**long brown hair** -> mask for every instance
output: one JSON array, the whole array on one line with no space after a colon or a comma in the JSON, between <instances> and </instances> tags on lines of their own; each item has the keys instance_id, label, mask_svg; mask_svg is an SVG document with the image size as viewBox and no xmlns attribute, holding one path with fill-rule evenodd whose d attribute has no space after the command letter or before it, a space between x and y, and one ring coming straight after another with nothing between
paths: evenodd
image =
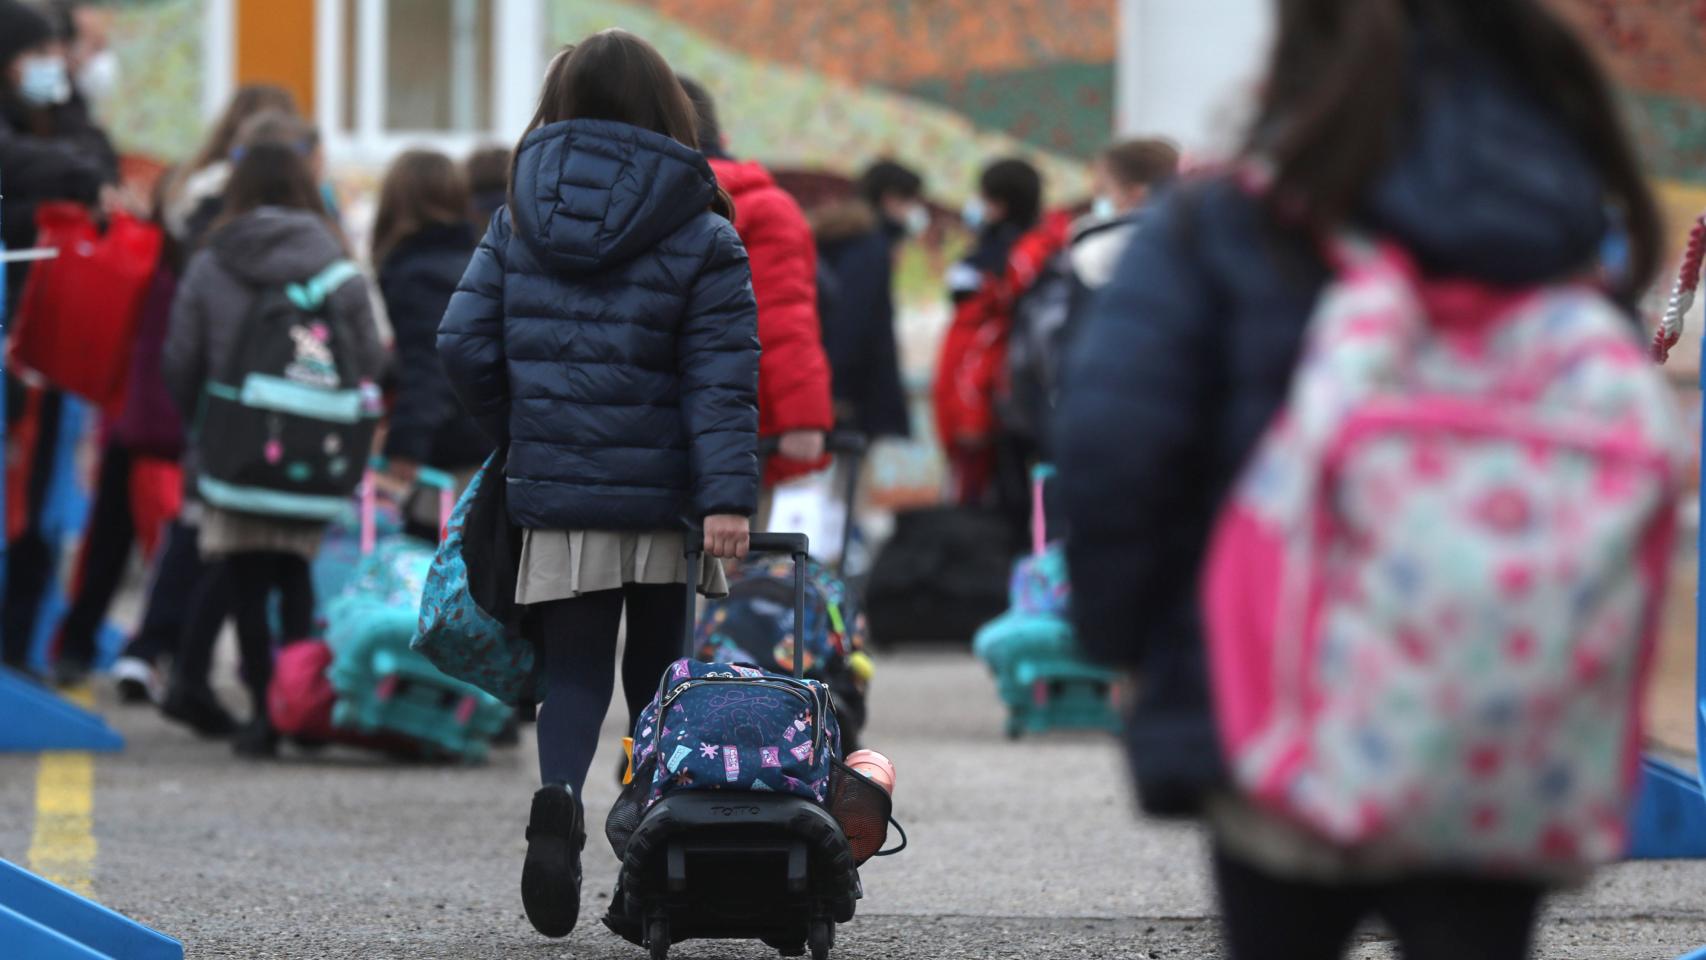
<instances>
[{"instance_id":1,"label":"long brown hair","mask_svg":"<svg viewBox=\"0 0 1706 960\"><path fill-rule=\"evenodd\" d=\"M1570 133L1596 169L1628 235L1630 255L1623 296L1638 295L1654 275L1660 258L1660 216L1604 77L1580 38L1539 0L1276 0L1278 29L1260 109L1245 149L1274 163L1274 202L1288 210L1303 209L1317 228L1343 224L1393 151L1393 121L1405 108L1405 79L1416 29L1425 28L1495 61Z\"/></svg>"},{"instance_id":2,"label":"long brown hair","mask_svg":"<svg viewBox=\"0 0 1706 960\"><path fill-rule=\"evenodd\" d=\"M299 112L293 94L284 88L269 84L249 84L239 88L192 158L179 169L178 177L186 177L228 157L237 140L240 128L252 117L265 111L280 111L294 116Z\"/></svg>"},{"instance_id":3,"label":"long brown hair","mask_svg":"<svg viewBox=\"0 0 1706 960\"><path fill-rule=\"evenodd\" d=\"M696 111L670 65L651 44L634 34L615 28L591 35L578 44L564 47L549 66L535 115L514 152L518 162L527 135L544 126L571 119L602 119L630 124L671 138L692 149L699 149ZM733 202L720 187L710 209L733 220ZM512 165L510 200L513 204L514 169Z\"/></svg>"},{"instance_id":4,"label":"long brown hair","mask_svg":"<svg viewBox=\"0 0 1706 960\"><path fill-rule=\"evenodd\" d=\"M424 228L439 224L467 224L470 202L468 184L463 170L443 153L425 149L413 149L398 155L383 179L373 231L372 262L375 267L380 266L400 243Z\"/></svg>"},{"instance_id":5,"label":"long brown hair","mask_svg":"<svg viewBox=\"0 0 1706 960\"><path fill-rule=\"evenodd\" d=\"M221 215L214 225L214 230L263 206L293 208L309 211L325 219L326 213L320 192L301 152L293 145L275 142L260 142L247 147L234 168L223 195ZM342 239L334 228L333 233Z\"/></svg>"}]
</instances>

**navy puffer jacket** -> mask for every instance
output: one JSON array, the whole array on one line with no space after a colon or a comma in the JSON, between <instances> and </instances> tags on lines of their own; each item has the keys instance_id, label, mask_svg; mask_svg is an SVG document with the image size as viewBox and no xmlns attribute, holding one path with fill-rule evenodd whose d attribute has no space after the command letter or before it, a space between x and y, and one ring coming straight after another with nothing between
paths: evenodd
<instances>
[{"instance_id":1,"label":"navy puffer jacket","mask_svg":"<svg viewBox=\"0 0 1706 960\"><path fill-rule=\"evenodd\" d=\"M664 136L614 121L573 120L545 126L526 137L518 154L512 204L496 213L449 305L438 334L438 350L459 397L496 439L509 443L508 500L512 521L527 529L656 530L715 514L750 515L756 507L759 469L756 452L758 356L756 308L744 249L731 223L710 211L717 184L702 155Z\"/></svg>"},{"instance_id":2,"label":"navy puffer jacket","mask_svg":"<svg viewBox=\"0 0 1706 960\"><path fill-rule=\"evenodd\" d=\"M1144 808L1159 814L1189 814L1225 778L1203 656L1197 577L1220 501L1283 403L1308 320L1328 274L1310 238L1275 224L1253 197L1227 179L1184 185L1161 202L1132 241L1072 346L1057 414L1059 489L1070 532L1067 549L1080 644L1092 657L1132 668L1140 679L1126 731ZM1401 241L1430 273L1524 286L1563 278L1592 266L1607 226L1602 187L1585 151L1519 88L1470 55L1427 50L1413 76L1415 104L1391 166L1372 185L1357 216L1363 228Z\"/></svg>"}]
</instances>

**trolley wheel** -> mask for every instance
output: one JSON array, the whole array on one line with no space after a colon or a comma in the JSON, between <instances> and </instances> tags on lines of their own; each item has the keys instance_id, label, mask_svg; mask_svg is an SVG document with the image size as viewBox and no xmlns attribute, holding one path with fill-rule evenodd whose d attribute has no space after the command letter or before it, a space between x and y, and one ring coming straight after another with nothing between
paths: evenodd
<instances>
[{"instance_id":1,"label":"trolley wheel","mask_svg":"<svg viewBox=\"0 0 1706 960\"><path fill-rule=\"evenodd\" d=\"M666 960L671 944L670 940L669 927L667 920L659 918L651 920L648 926L646 940L652 960Z\"/></svg>"},{"instance_id":2,"label":"trolley wheel","mask_svg":"<svg viewBox=\"0 0 1706 960\"><path fill-rule=\"evenodd\" d=\"M834 928L833 923L827 920L815 920L810 926L808 936L808 944L810 949L812 960L827 960L834 940Z\"/></svg>"}]
</instances>

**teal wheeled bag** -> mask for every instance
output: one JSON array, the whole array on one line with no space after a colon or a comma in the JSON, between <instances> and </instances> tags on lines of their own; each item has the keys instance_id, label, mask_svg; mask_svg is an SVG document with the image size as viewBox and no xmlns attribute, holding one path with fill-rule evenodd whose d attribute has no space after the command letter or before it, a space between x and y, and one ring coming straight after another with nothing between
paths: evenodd
<instances>
[{"instance_id":1,"label":"teal wheeled bag","mask_svg":"<svg viewBox=\"0 0 1706 960\"><path fill-rule=\"evenodd\" d=\"M485 758L490 742L509 720L510 708L475 686L445 674L409 645L418 627L420 599L434 559L435 545L400 534L372 543L372 525L364 525L364 539L372 545L357 564L349 584L326 606L327 642L333 657L327 676L337 694L332 723L339 729L374 736L396 735L414 742L429 756L473 763ZM364 493L363 515L372 517L371 491Z\"/></svg>"},{"instance_id":2,"label":"teal wheeled bag","mask_svg":"<svg viewBox=\"0 0 1706 960\"><path fill-rule=\"evenodd\" d=\"M980 629L974 639L973 652L988 665L1008 714L1006 733L1011 738L1058 729L1096 729L1118 731L1122 723L1116 704L1119 675L1085 660L1077 649L1069 618L1070 588L1062 545L1047 543L1042 489L1053 468L1039 466L1033 476L1032 554L1016 562L1010 584L1010 609Z\"/></svg>"}]
</instances>

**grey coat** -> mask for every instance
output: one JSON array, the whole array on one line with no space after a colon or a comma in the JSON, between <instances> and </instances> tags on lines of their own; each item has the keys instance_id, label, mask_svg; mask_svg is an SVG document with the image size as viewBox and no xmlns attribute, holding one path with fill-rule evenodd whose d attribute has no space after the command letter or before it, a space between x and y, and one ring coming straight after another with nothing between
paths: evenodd
<instances>
[{"instance_id":1,"label":"grey coat","mask_svg":"<svg viewBox=\"0 0 1706 960\"><path fill-rule=\"evenodd\" d=\"M300 210L264 206L211 232L204 248L191 259L179 284L161 366L168 390L193 433L203 393L213 371L222 367L237 343L239 328L262 289L306 280L347 255L332 226L317 215ZM329 301L333 321L352 331L358 369L367 377L377 379L383 364L367 283L350 280L334 291ZM263 522L296 529L283 545L301 545L294 552L312 552L311 540L317 542L320 526L269 520ZM185 461L186 485L194 493L197 458L193 439ZM243 537L235 544L222 544L224 553L246 549L244 542L255 538ZM280 546L276 538L263 538L269 546Z\"/></svg>"}]
</instances>

